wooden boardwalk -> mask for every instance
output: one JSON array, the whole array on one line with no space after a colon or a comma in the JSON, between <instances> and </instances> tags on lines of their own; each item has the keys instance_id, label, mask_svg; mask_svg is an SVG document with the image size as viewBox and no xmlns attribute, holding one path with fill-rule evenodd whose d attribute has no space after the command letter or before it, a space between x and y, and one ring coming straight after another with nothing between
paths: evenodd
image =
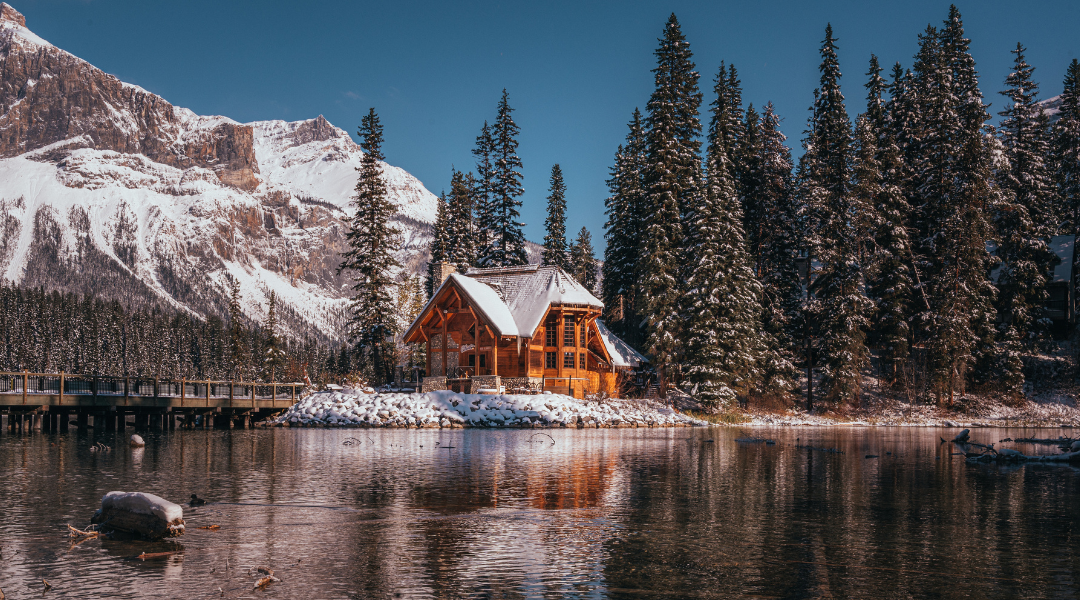
<instances>
[{"instance_id":1,"label":"wooden boardwalk","mask_svg":"<svg viewBox=\"0 0 1080 600\"><path fill-rule=\"evenodd\" d=\"M250 426L251 420L285 409L294 404L304 385L300 383L276 383L170 380L149 378L97 377L59 373L0 373L0 414L7 415L7 428L14 430L40 429L48 431L67 429L71 415L80 429L103 427L108 430L126 427L128 416L133 416L136 428L176 428L178 420L191 427L197 419L204 426L212 421L216 427Z\"/></svg>"}]
</instances>

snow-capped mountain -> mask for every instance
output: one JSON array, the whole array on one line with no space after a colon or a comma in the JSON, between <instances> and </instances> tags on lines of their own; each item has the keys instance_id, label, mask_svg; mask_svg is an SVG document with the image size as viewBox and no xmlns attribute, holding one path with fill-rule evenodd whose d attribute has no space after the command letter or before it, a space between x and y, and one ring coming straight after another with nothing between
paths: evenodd
<instances>
[{"instance_id":1,"label":"snow-capped mountain","mask_svg":"<svg viewBox=\"0 0 1080 600\"><path fill-rule=\"evenodd\" d=\"M269 121L241 124L225 117L196 115L136 86L121 81L45 41L26 28L24 17L8 5L0 3L0 279L136 303L160 303L204 315L224 313L228 274L240 282L246 315L261 321L271 289L283 305L284 325L295 334L316 332L330 338L339 338L348 282L336 274L346 230L346 215L362 152L346 132L320 117L298 122ZM438 200L417 179L398 167L383 165L404 241L397 255L407 271L417 273L424 263Z\"/></svg>"}]
</instances>

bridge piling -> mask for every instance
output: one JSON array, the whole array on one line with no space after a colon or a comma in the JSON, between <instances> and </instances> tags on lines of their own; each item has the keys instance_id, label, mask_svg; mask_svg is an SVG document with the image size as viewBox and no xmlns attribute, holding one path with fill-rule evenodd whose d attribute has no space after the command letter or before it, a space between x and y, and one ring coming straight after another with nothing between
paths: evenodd
<instances>
[{"instance_id":1,"label":"bridge piling","mask_svg":"<svg viewBox=\"0 0 1080 600\"><path fill-rule=\"evenodd\" d=\"M70 413L66 410L62 410L59 414L59 431L62 433L66 433L69 429L69 425Z\"/></svg>"},{"instance_id":2,"label":"bridge piling","mask_svg":"<svg viewBox=\"0 0 1080 600\"><path fill-rule=\"evenodd\" d=\"M88 428L88 413L84 411L79 411L76 416L77 424L77 429L80 431L86 431Z\"/></svg>"}]
</instances>

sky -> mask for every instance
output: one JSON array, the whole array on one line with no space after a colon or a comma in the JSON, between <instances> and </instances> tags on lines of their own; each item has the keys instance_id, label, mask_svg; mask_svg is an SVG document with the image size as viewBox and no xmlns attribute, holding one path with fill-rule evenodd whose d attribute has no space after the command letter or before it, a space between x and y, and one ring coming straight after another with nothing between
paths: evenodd
<instances>
[{"instance_id":1,"label":"sky","mask_svg":"<svg viewBox=\"0 0 1080 600\"><path fill-rule=\"evenodd\" d=\"M542 241L551 166L560 163L567 187L568 237L584 226L591 231L598 256L603 252L604 201L610 166L634 107L644 108L653 87L654 52L668 15L676 13L697 64L706 106L720 61L737 66L742 82L744 104L774 104L796 156L818 79L819 49L827 22L837 35L847 109L853 117L864 109L866 72L871 52L878 55L887 73L894 62L911 67L919 33L947 18L949 3L941 1L866 2L853 0L532 2L346 1L293 2L238 0L159 2L140 0L6 0L25 15L30 30L105 71L203 115L223 115L241 122L276 119L303 120L320 115L354 135L367 108L374 106L384 127L386 161L410 172L436 194L448 188L452 169L473 170L472 149L485 119L492 122L504 87L521 131L519 153L524 165L523 219L527 238ZM1017 41L1025 45L1044 99L1059 94L1068 62L1080 55L1080 2L1069 0L1026 1L968 0L958 2L980 75L981 88L996 114Z\"/></svg>"}]
</instances>

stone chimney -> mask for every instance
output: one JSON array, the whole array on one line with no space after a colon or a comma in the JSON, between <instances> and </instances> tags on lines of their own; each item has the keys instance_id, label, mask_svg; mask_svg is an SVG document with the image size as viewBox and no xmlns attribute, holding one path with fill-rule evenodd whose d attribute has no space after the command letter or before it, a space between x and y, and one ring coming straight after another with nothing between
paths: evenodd
<instances>
[{"instance_id":1,"label":"stone chimney","mask_svg":"<svg viewBox=\"0 0 1080 600\"><path fill-rule=\"evenodd\" d=\"M24 16L17 11L12 7L6 3L0 2L0 21L11 21L25 28L26 24Z\"/></svg>"},{"instance_id":2,"label":"stone chimney","mask_svg":"<svg viewBox=\"0 0 1080 600\"><path fill-rule=\"evenodd\" d=\"M434 276L437 281L434 286L437 287L443 283L451 274L456 272L456 268L453 264L442 262L433 263L434 269Z\"/></svg>"}]
</instances>

